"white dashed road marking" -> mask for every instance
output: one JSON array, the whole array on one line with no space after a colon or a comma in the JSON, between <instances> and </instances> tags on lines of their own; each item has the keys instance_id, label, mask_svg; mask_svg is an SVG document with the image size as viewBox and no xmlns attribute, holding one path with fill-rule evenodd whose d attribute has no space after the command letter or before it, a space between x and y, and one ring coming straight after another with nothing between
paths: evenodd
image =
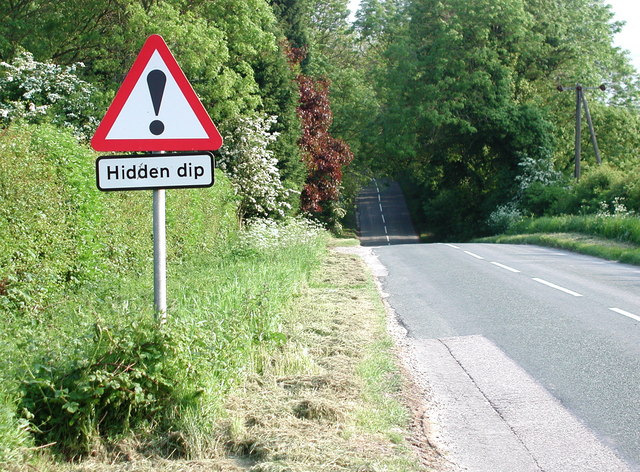
<instances>
[{"instance_id":1,"label":"white dashed road marking","mask_svg":"<svg viewBox=\"0 0 640 472\"><path fill-rule=\"evenodd\" d=\"M619 314L635 320L640 322L640 316L639 316L618 308L610 308L610 310L615 312Z\"/></svg>"},{"instance_id":2,"label":"white dashed road marking","mask_svg":"<svg viewBox=\"0 0 640 472\"><path fill-rule=\"evenodd\" d=\"M571 295L575 297L582 297L582 295L578 293L563 287L557 285L542 279L538 278L533 278L533 280L540 283L555 289Z\"/></svg>"}]
</instances>

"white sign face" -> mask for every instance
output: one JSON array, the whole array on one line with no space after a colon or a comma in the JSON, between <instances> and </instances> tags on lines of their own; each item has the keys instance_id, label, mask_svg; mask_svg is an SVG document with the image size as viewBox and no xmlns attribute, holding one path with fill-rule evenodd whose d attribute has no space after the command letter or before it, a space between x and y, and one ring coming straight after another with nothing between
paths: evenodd
<instances>
[{"instance_id":1,"label":"white sign face","mask_svg":"<svg viewBox=\"0 0 640 472\"><path fill-rule=\"evenodd\" d=\"M203 105L161 36L152 34L145 43L115 96L104 117L91 140L92 148L101 151L184 151L217 150L222 144L222 138Z\"/></svg>"},{"instance_id":2,"label":"white sign face","mask_svg":"<svg viewBox=\"0 0 640 472\"><path fill-rule=\"evenodd\" d=\"M214 182L214 164L213 155L209 153L200 153L196 154L183 154L144 156L103 156L97 159L96 164L97 187L102 191L124 190L141 190L175 188L190 188L211 187Z\"/></svg>"},{"instance_id":3,"label":"white sign face","mask_svg":"<svg viewBox=\"0 0 640 472\"><path fill-rule=\"evenodd\" d=\"M208 135L158 52L155 51L142 74L125 103L107 135L106 140L156 139L160 141L167 139L206 139ZM159 71L163 73L166 81L156 104L159 113L155 113L155 109L147 78L151 71ZM153 132L149 125L156 120L163 123L163 129L161 133ZM158 142L159 149L164 148Z\"/></svg>"}]
</instances>

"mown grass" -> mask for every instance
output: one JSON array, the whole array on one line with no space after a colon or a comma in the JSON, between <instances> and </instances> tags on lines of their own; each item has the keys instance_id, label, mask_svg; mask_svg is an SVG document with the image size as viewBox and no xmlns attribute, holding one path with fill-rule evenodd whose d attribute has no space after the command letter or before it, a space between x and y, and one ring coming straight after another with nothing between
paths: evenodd
<instances>
[{"instance_id":1,"label":"mown grass","mask_svg":"<svg viewBox=\"0 0 640 472\"><path fill-rule=\"evenodd\" d=\"M181 409L179 427L165 434L146 437L143 430L125 437L76 464L41 459L34 463L37 469L49 472L74 471L194 471L255 472L374 471L407 472L424 470L408 443L409 410L402 400L403 383L393 352L393 344L386 332L384 307L361 259L345 254L327 253L321 265L304 268L311 277L286 278L292 283L282 285L259 280L255 287L269 283L272 289L283 288L285 301L274 321L285 337L258 342L252 338L249 349L234 351L235 381L225 389L218 388L205 393L199 405ZM196 293L225 277L217 267L208 271L185 271L181 274L195 285ZM180 293L208 307L227 304L225 290L219 288L208 300L184 288ZM272 274L277 280L280 274L270 255ZM175 311L172 319L194 315ZM193 320L194 329L200 329L203 323ZM255 261L246 267L260 268ZM22 470L14 465L8 470ZM308 263L314 258L304 257ZM241 271L238 275L251 275Z\"/></svg>"},{"instance_id":2,"label":"mown grass","mask_svg":"<svg viewBox=\"0 0 640 472\"><path fill-rule=\"evenodd\" d=\"M589 255L632 264L640 265L640 220L637 216L567 215L568 216L548 217L526 219L512 226L506 234L479 239L475 241L482 242L533 244L561 248Z\"/></svg>"},{"instance_id":3,"label":"mown grass","mask_svg":"<svg viewBox=\"0 0 640 472\"><path fill-rule=\"evenodd\" d=\"M402 381L393 352L393 344L386 332L385 311L368 271L360 259L350 255L330 253L308 286L292 305L288 320L288 341L279 351L267 353L259 361L259 374L248 379L239 392L229 398L227 405L228 418L221 424L222 438L220 442L238 458L249 461L252 471L388 471L407 472L423 470L407 442L409 418L409 412L402 400ZM244 467L227 463L219 470L240 471Z\"/></svg>"}]
</instances>

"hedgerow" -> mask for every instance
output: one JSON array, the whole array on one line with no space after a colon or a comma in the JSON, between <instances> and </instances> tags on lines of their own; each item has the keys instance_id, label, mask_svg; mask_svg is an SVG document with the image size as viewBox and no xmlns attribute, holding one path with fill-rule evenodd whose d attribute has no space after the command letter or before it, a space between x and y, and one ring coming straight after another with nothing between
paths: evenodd
<instances>
[{"instance_id":1,"label":"hedgerow","mask_svg":"<svg viewBox=\"0 0 640 472\"><path fill-rule=\"evenodd\" d=\"M284 312L323 252L323 229L300 218L278 222L257 220L242 227L237 222L238 198L226 176L217 171L216 183L211 189L184 189L167 192L167 207L169 322L161 329L153 322L151 210L150 192L99 192L95 185L94 155L69 132L52 125L14 124L0 133L0 464L18 464L41 452L73 459L117 449L119 442L134 435L141 446L157 454L199 456L210 445L210 427L221 408L221 397L249 371L258 351L275 348L287 340Z\"/></svg>"}]
</instances>

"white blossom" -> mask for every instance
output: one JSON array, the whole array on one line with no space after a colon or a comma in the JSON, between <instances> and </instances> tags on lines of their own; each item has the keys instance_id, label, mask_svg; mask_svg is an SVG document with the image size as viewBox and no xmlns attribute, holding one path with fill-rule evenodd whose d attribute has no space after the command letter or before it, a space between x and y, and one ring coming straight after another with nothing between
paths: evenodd
<instances>
[{"instance_id":1,"label":"white blossom","mask_svg":"<svg viewBox=\"0 0 640 472\"><path fill-rule=\"evenodd\" d=\"M292 217L280 221L276 221L266 218L254 218L247 220L241 241L245 248L261 251L272 249L279 249L299 245L310 245L319 240L322 236L326 234L325 228L318 222L302 217Z\"/></svg>"},{"instance_id":2,"label":"white blossom","mask_svg":"<svg viewBox=\"0 0 640 472\"><path fill-rule=\"evenodd\" d=\"M225 144L220 150L219 167L227 173L231 179L235 192L241 198L239 214L241 218L256 216L260 217L277 216L283 217L290 206L286 199L295 191L284 187L277 167L278 161L269 145L276 141L278 133L269 131L278 118L272 116L258 115L247 117L241 117L226 127L229 129L225 136Z\"/></svg>"},{"instance_id":3,"label":"white blossom","mask_svg":"<svg viewBox=\"0 0 640 472\"><path fill-rule=\"evenodd\" d=\"M11 63L0 62L0 118L6 122L20 118L29 121L38 121L44 115L49 115L54 123L72 128L78 137L86 137L91 135L98 123L92 100L96 89L90 84L78 78L75 74L78 67L83 67L80 63L65 67L50 63L35 61L32 53L24 52L15 57Z\"/></svg>"}]
</instances>

